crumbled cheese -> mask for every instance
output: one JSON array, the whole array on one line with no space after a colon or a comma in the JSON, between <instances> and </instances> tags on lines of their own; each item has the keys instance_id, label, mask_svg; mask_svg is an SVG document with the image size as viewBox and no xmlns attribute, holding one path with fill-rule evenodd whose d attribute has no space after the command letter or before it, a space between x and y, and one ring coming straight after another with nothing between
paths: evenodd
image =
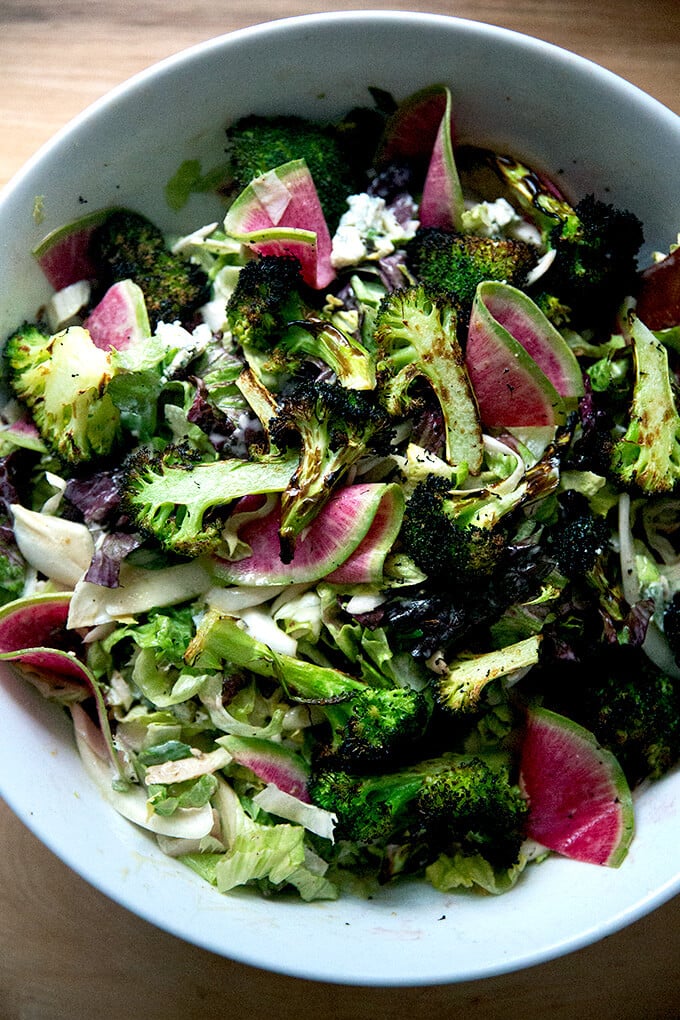
<instances>
[{"instance_id":1,"label":"crumbled cheese","mask_svg":"<svg viewBox=\"0 0 680 1020\"><path fill-rule=\"evenodd\" d=\"M513 228L521 222L521 218L511 204L501 197L493 202L481 202L473 205L463 211L462 218L463 232L486 237L497 237L506 235L509 228Z\"/></svg>"},{"instance_id":2,"label":"crumbled cheese","mask_svg":"<svg viewBox=\"0 0 680 1020\"><path fill-rule=\"evenodd\" d=\"M400 223L381 197L361 193L348 197L348 208L341 218L336 232L332 240L331 264L337 269L347 266L356 265L365 260L377 260L391 254L397 245L407 240L415 234L419 224L417 220L410 220L405 223Z\"/></svg>"}]
</instances>

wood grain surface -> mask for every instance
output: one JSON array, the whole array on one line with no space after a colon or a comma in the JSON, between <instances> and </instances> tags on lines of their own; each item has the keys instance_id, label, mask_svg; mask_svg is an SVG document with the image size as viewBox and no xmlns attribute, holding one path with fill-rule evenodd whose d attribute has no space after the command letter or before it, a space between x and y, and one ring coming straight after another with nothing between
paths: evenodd
<instances>
[{"instance_id":1,"label":"wood grain surface","mask_svg":"<svg viewBox=\"0 0 680 1020\"><path fill-rule=\"evenodd\" d=\"M312 983L263 972L212 955L151 927L91 888L41 845L4 804L0 803L0 1020L207 1020L211 1018L297 1020L446 1020L471 1016L485 1020L529 1018L560 1020L675 1020L680 1017L680 897L624 930L569 956L525 971L479 982L401 990L353 988ZM216 35L263 21L327 9L418 9L461 16L529 33L597 61L647 91L680 115L680 5L677 0L489 0L453 3L355 3L327 6L281 0L0 0L0 186L63 125L112 87L161 58Z\"/></svg>"}]
</instances>

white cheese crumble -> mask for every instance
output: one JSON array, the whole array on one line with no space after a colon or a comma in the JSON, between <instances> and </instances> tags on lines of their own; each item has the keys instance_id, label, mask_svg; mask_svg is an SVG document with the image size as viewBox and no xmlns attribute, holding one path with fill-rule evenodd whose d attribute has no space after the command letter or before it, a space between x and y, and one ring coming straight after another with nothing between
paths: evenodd
<instances>
[{"instance_id":1,"label":"white cheese crumble","mask_svg":"<svg viewBox=\"0 0 680 1020\"><path fill-rule=\"evenodd\" d=\"M364 193L348 196L348 208L341 218L336 232L332 240L331 263L335 269L358 264L363 261L380 259L392 253L397 245L411 238L415 233L419 225L419 221L413 219L401 224L382 198Z\"/></svg>"}]
</instances>

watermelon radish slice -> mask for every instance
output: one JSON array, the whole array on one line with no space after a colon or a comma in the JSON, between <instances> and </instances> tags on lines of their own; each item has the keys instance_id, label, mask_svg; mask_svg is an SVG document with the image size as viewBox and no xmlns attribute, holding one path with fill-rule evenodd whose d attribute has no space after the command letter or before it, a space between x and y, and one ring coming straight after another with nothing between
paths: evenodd
<instances>
[{"instance_id":1,"label":"watermelon radish slice","mask_svg":"<svg viewBox=\"0 0 680 1020\"><path fill-rule=\"evenodd\" d=\"M74 221L51 232L37 245L32 254L36 259L48 281L57 291L81 280L93 279L97 275L88 253L91 236L96 228L100 226L117 209L112 207L97 211Z\"/></svg>"},{"instance_id":2,"label":"watermelon radish slice","mask_svg":"<svg viewBox=\"0 0 680 1020\"><path fill-rule=\"evenodd\" d=\"M224 223L225 233L263 255L293 256L300 262L302 279L316 290L326 287L336 276L330 260L332 241L311 174L304 160L292 160L252 180L234 201L227 212Z\"/></svg>"},{"instance_id":3,"label":"watermelon radish slice","mask_svg":"<svg viewBox=\"0 0 680 1020\"><path fill-rule=\"evenodd\" d=\"M632 796L622 769L614 755L600 746L592 733L571 720L543 708L535 708L528 712L521 752L519 784L529 802L527 836L548 849L575 860L617 868L625 858L634 835L634 818Z\"/></svg>"},{"instance_id":4,"label":"watermelon radish slice","mask_svg":"<svg viewBox=\"0 0 680 1020\"><path fill-rule=\"evenodd\" d=\"M138 342L151 337L151 330L144 295L140 287L131 280L127 279L115 283L107 291L83 323L96 347L105 350L112 348L124 350Z\"/></svg>"},{"instance_id":5,"label":"watermelon radish slice","mask_svg":"<svg viewBox=\"0 0 680 1020\"><path fill-rule=\"evenodd\" d=\"M446 89L446 105L436 137L424 185L419 208L419 215L421 226L459 231L462 229L463 195L453 151L451 100L450 91Z\"/></svg>"},{"instance_id":6,"label":"watermelon radish slice","mask_svg":"<svg viewBox=\"0 0 680 1020\"><path fill-rule=\"evenodd\" d=\"M577 399L584 394L582 374L576 357L562 336L536 305L523 291L503 282L485 281L479 291L479 298L496 322L521 343L560 394L568 403L568 408L575 407Z\"/></svg>"},{"instance_id":7,"label":"watermelon radish slice","mask_svg":"<svg viewBox=\"0 0 680 1020\"><path fill-rule=\"evenodd\" d=\"M574 405L583 388L579 366L567 344L530 298L509 284L487 281L477 287L469 324L466 351L466 365L482 420L488 427L553 426L565 422L567 409Z\"/></svg>"},{"instance_id":8,"label":"watermelon radish slice","mask_svg":"<svg viewBox=\"0 0 680 1020\"><path fill-rule=\"evenodd\" d=\"M309 804L310 800L307 790L307 781L309 773L305 763L301 756L279 744L275 744L270 740L258 737L244 737L230 735L220 739L220 743L229 753L237 763L248 768L265 783L273 783L286 793Z\"/></svg>"},{"instance_id":9,"label":"watermelon radish slice","mask_svg":"<svg viewBox=\"0 0 680 1020\"><path fill-rule=\"evenodd\" d=\"M381 169L393 162L403 160L413 163L421 163L426 167L429 160L448 105L448 89L441 85L432 85L415 92L400 103L397 110L387 120L375 159L377 168Z\"/></svg>"},{"instance_id":10,"label":"watermelon radish slice","mask_svg":"<svg viewBox=\"0 0 680 1020\"><path fill-rule=\"evenodd\" d=\"M236 584L260 585L285 584L316 581L330 574L347 561L366 537L382 505L391 518L389 527L382 521L380 528L383 540L399 529L403 512L399 497L401 493L399 486L381 483L348 486L335 493L306 531L297 541L293 558L289 563L283 563L280 556L280 535L281 515L279 502L267 517L246 523L240 531L240 539L250 547L251 555L233 562L215 556L213 563L215 574L220 580ZM375 570L379 554L371 558L371 570ZM388 550L384 547L383 560Z\"/></svg>"},{"instance_id":11,"label":"watermelon radish slice","mask_svg":"<svg viewBox=\"0 0 680 1020\"><path fill-rule=\"evenodd\" d=\"M396 540L400 530L404 507L403 491L397 486L390 486L388 491L380 502L378 509L366 535L342 565L327 575L326 579L330 584L345 585L379 583L383 578L385 557Z\"/></svg>"},{"instance_id":12,"label":"watermelon radish slice","mask_svg":"<svg viewBox=\"0 0 680 1020\"><path fill-rule=\"evenodd\" d=\"M680 246L663 259L644 270L641 276L641 286L637 298L636 313L649 329L654 331L668 329L680 324Z\"/></svg>"},{"instance_id":13,"label":"watermelon radish slice","mask_svg":"<svg viewBox=\"0 0 680 1020\"><path fill-rule=\"evenodd\" d=\"M71 596L71 592L33 596L13 601L0 608L0 661L15 663L22 675L34 685L46 699L67 705L72 705L92 697L95 702L102 737L112 762L118 771L120 766L114 747L105 702L98 682L73 649L74 644L79 644L74 633L66 628Z\"/></svg>"},{"instance_id":14,"label":"watermelon radish slice","mask_svg":"<svg viewBox=\"0 0 680 1020\"><path fill-rule=\"evenodd\" d=\"M64 660L53 653L61 647L63 651L70 600L70 593L55 595L37 596L8 603L0 609L0 659L10 658L26 670L45 672L53 677L55 691L62 688L70 697L85 696L87 692L87 681L79 661L73 657Z\"/></svg>"}]
</instances>

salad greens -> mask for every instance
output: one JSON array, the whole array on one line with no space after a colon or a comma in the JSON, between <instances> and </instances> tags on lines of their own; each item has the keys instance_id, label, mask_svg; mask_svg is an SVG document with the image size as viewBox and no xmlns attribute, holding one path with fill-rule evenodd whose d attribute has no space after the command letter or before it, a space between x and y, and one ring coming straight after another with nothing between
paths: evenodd
<instances>
[{"instance_id":1,"label":"salad greens","mask_svg":"<svg viewBox=\"0 0 680 1020\"><path fill-rule=\"evenodd\" d=\"M159 846L225 893L243 885L315 901L409 877L425 879L441 890L509 891L530 863L554 851L588 862L619 866L634 835L632 789L669 771L680 757L680 425L676 401L680 311L667 303L675 248L641 268L642 226L634 214L587 195L573 202L541 173L512 156L452 143L452 95L434 85L397 104L383 92L333 124L254 115L227 127L227 164L207 174L194 162L180 169L167 188L173 209L214 187L227 201L223 220L171 238L135 210L112 208L50 234L34 253L55 290L46 308L7 337L3 363L7 395L0 438L0 654L71 714L83 765L114 809L152 834ZM663 284L655 306L654 265Z\"/></svg>"}]
</instances>

